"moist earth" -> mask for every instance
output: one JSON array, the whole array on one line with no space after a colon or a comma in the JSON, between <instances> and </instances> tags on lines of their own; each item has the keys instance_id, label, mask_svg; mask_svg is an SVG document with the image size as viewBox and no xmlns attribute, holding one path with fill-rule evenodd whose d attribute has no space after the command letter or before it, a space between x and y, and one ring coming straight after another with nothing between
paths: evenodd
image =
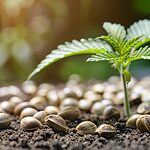
<instances>
[{"instance_id":1,"label":"moist earth","mask_svg":"<svg viewBox=\"0 0 150 150\"><path fill-rule=\"evenodd\" d=\"M46 125L43 125L43 128L38 130L34 131L27 132L20 128L20 119L17 117L12 116L13 120L9 129L6 129L0 130L0 149L7 150L13 150L38 149L62 150L96 150L100 149L105 150L123 150L121 149L130 150L146 150L150 149L150 133L146 132L142 133L136 129L127 128L125 124L127 118L123 117L122 116L119 120L111 119L107 120L97 115L94 115L90 113L87 113L83 112L81 116L77 120L73 121L66 121L70 129L68 133L67 134L63 133L57 133L51 128ZM83 136L76 133L75 128L79 123L88 120L93 122L98 126L103 123L107 123L116 127L117 129L116 135L111 139L107 139L100 136L96 134L92 135L85 135Z\"/></svg>"}]
</instances>

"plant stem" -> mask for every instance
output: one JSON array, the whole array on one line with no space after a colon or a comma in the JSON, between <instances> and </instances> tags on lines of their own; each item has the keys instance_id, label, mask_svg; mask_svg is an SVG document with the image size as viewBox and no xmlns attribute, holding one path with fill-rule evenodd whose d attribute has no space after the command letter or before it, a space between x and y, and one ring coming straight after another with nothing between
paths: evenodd
<instances>
[{"instance_id":1,"label":"plant stem","mask_svg":"<svg viewBox=\"0 0 150 150\"><path fill-rule=\"evenodd\" d=\"M125 74L123 73L121 73L122 78L123 82L124 92L124 110L128 118L130 117L130 112L131 114L130 108L130 104L128 98L127 84Z\"/></svg>"}]
</instances>

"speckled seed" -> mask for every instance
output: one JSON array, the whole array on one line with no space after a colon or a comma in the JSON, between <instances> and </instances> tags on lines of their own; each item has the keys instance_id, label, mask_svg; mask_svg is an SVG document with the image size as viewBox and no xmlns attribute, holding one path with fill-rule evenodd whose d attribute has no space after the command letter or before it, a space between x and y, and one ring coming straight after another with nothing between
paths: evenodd
<instances>
[{"instance_id":1,"label":"speckled seed","mask_svg":"<svg viewBox=\"0 0 150 150\"><path fill-rule=\"evenodd\" d=\"M142 132L146 132L144 131L150 132L150 115L140 115L137 120L136 123L136 125L139 131L140 130Z\"/></svg>"},{"instance_id":2,"label":"speckled seed","mask_svg":"<svg viewBox=\"0 0 150 150\"><path fill-rule=\"evenodd\" d=\"M19 97L15 96L11 97L9 100L10 104L14 109L18 104L23 102L23 99Z\"/></svg>"},{"instance_id":3,"label":"speckled seed","mask_svg":"<svg viewBox=\"0 0 150 150\"><path fill-rule=\"evenodd\" d=\"M9 101L4 101L0 103L0 107L4 112L9 113L13 113L14 108L12 106Z\"/></svg>"},{"instance_id":4,"label":"speckled seed","mask_svg":"<svg viewBox=\"0 0 150 150\"><path fill-rule=\"evenodd\" d=\"M73 98L66 98L61 102L60 107L61 109L68 106L73 106L77 107L78 105L78 100Z\"/></svg>"},{"instance_id":5,"label":"speckled seed","mask_svg":"<svg viewBox=\"0 0 150 150\"><path fill-rule=\"evenodd\" d=\"M45 110L47 114L57 114L59 111L58 107L54 106L48 106L43 110Z\"/></svg>"},{"instance_id":6,"label":"speckled seed","mask_svg":"<svg viewBox=\"0 0 150 150\"><path fill-rule=\"evenodd\" d=\"M106 106L101 102L96 102L96 104L95 102L91 108L91 113L99 115L102 115L104 110Z\"/></svg>"},{"instance_id":7,"label":"speckled seed","mask_svg":"<svg viewBox=\"0 0 150 150\"><path fill-rule=\"evenodd\" d=\"M37 114L37 110L33 108L26 108L22 110L20 114L20 117L21 119L28 116L33 116L36 112Z\"/></svg>"},{"instance_id":8,"label":"speckled seed","mask_svg":"<svg viewBox=\"0 0 150 150\"><path fill-rule=\"evenodd\" d=\"M140 115L139 114L135 114L130 117L129 118L126 123L126 126L132 128L138 128L136 126L136 122Z\"/></svg>"},{"instance_id":9,"label":"speckled seed","mask_svg":"<svg viewBox=\"0 0 150 150\"><path fill-rule=\"evenodd\" d=\"M23 128L25 130L30 130L28 131L32 130L35 130L42 127L42 126L41 122L36 119L37 118L32 117L28 116L30 117L25 117L22 119L20 124L21 128Z\"/></svg>"},{"instance_id":10,"label":"speckled seed","mask_svg":"<svg viewBox=\"0 0 150 150\"><path fill-rule=\"evenodd\" d=\"M8 128L9 127L11 123L11 119L10 115L9 115L6 113L0 113L0 129Z\"/></svg>"},{"instance_id":11,"label":"speckled seed","mask_svg":"<svg viewBox=\"0 0 150 150\"><path fill-rule=\"evenodd\" d=\"M77 119L79 117L80 113L81 113L79 109L75 107L65 107L65 108L61 110L58 114L59 115L63 118L65 119L72 120L72 121Z\"/></svg>"},{"instance_id":12,"label":"speckled seed","mask_svg":"<svg viewBox=\"0 0 150 150\"><path fill-rule=\"evenodd\" d=\"M26 108L30 108L29 107L33 108L35 107L28 102L23 102L19 104L14 108L14 114L16 115L20 115L21 111Z\"/></svg>"},{"instance_id":13,"label":"speckled seed","mask_svg":"<svg viewBox=\"0 0 150 150\"><path fill-rule=\"evenodd\" d=\"M42 124L45 124L45 118L48 114L47 115L46 111L40 111L36 113L36 115L35 113L33 117L40 121Z\"/></svg>"},{"instance_id":14,"label":"speckled seed","mask_svg":"<svg viewBox=\"0 0 150 150\"><path fill-rule=\"evenodd\" d=\"M87 111L90 111L92 104L92 102L86 99L81 99L78 104L78 106L81 110L89 112Z\"/></svg>"},{"instance_id":15,"label":"speckled seed","mask_svg":"<svg viewBox=\"0 0 150 150\"><path fill-rule=\"evenodd\" d=\"M90 134L94 134L97 127L93 122L89 121L84 121L80 123L76 128L77 133L83 135Z\"/></svg>"},{"instance_id":16,"label":"speckled seed","mask_svg":"<svg viewBox=\"0 0 150 150\"><path fill-rule=\"evenodd\" d=\"M59 132L67 132L68 130L68 128L65 121L61 116L57 115L50 115L45 118L45 123L53 129L54 131Z\"/></svg>"},{"instance_id":17,"label":"speckled seed","mask_svg":"<svg viewBox=\"0 0 150 150\"><path fill-rule=\"evenodd\" d=\"M106 119L114 118L119 119L120 117L120 112L116 107L112 106L108 106L104 109L103 114Z\"/></svg>"},{"instance_id":18,"label":"speckled seed","mask_svg":"<svg viewBox=\"0 0 150 150\"><path fill-rule=\"evenodd\" d=\"M101 136L106 138L110 138L114 137L114 136L116 132L116 128L110 125L106 124L101 124L96 130L95 132L99 134Z\"/></svg>"},{"instance_id":19,"label":"speckled seed","mask_svg":"<svg viewBox=\"0 0 150 150\"><path fill-rule=\"evenodd\" d=\"M37 97L33 97L30 101L29 103L34 106L37 110L44 110L44 109L47 105L47 101L45 97L39 96L35 96Z\"/></svg>"},{"instance_id":20,"label":"speckled seed","mask_svg":"<svg viewBox=\"0 0 150 150\"><path fill-rule=\"evenodd\" d=\"M150 112L150 102L144 102L140 104L137 109L137 113L142 114L149 114Z\"/></svg>"}]
</instances>

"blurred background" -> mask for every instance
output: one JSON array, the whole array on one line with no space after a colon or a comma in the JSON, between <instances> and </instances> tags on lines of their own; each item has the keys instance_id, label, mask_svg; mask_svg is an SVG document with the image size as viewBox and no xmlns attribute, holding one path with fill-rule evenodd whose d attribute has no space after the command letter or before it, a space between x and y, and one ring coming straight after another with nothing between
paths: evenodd
<instances>
[{"instance_id":1,"label":"blurred background","mask_svg":"<svg viewBox=\"0 0 150 150\"><path fill-rule=\"evenodd\" d=\"M94 38L104 33L102 26L103 22L107 21L120 23L127 27L135 21L145 18L150 19L150 0L80 0L0 0L0 82L20 82L26 80L27 77L37 65L51 50L56 48L58 44L62 44L66 41L70 41L74 39L86 38L90 37ZM34 79L39 82L54 81L63 81L67 79L70 74L80 74L83 79L95 78L103 80L107 79L110 75L118 75L118 72L113 70L109 64L105 63L86 63L85 61L88 56L75 56L60 61L48 67L43 71L35 76ZM138 78L150 74L150 66L148 61L140 61L132 64L131 68L133 75Z\"/></svg>"}]
</instances>

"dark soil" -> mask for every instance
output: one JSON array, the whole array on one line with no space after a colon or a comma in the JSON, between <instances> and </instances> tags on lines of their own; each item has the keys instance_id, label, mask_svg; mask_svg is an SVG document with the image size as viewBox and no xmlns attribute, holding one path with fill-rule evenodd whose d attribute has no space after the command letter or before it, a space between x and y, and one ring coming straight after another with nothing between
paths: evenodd
<instances>
[{"instance_id":1,"label":"dark soil","mask_svg":"<svg viewBox=\"0 0 150 150\"><path fill-rule=\"evenodd\" d=\"M0 131L0 149L8 150L15 149L15 150L20 149L40 149L61 150L67 149L72 150L96 150L100 149L107 150L123 150L121 149L130 150L146 150L150 149L150 133L144 132L146 133L142 133L135 129L126 128L125 123L125 119L121 119L117 121L112 119L113 120L105 120L98 116L87 113L82 113L81 117L77 120L73 122L67 121L68 126L70 127L70 131L66 134L62 133L58 133L54 132L51 128L46 125L44 125L42 129L39 129L35 131L30 132L24 131L19 127L20 121L18 117L14 118L13 116L13 121L11 125L10 129L5 129ZM112 139L106 139L95 134L96 135L88 135L82 136L76 133L75 128L81 121L86 121L84 120L89 120L95 123L97 126L103 123L108 123L116 127L117 128L117 132L114 138Z\"/></svg>"}]
</instances>

